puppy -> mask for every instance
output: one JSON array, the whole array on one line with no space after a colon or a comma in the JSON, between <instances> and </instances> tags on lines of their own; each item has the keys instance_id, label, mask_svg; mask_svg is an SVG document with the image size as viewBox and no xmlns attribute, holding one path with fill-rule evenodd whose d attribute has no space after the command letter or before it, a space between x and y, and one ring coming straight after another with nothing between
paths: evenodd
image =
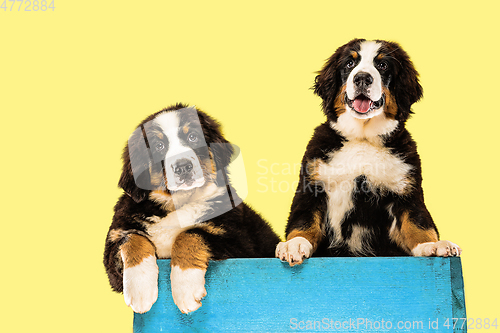
<instances>
[{"instance_id":1,"label":"puppy","mask_svg":"<svg viewBox=\"0 0 500 333\"><path fill-rule=\"evenodd\" d=\"M337 49L315 79L314 92L322 98L322 105L327 121L316 128L303 158L299 185L292 203L286 230L287 241L278 244L275 255L282 260L288 261L291 266L299 264L312 255L319 256L458 256L461 252L460 246L448 241L440 241L437 229L424 203L420 160L415 143L404 125L412 112L410 107L422 97L422 89L418 79L418 74L408 56L397 43L378 40L355 39Z\"/></svg>"},{"instance_id":2,"label":"puppy","mask_svg":"<svg viewBox=\"0 0 500 333\"><path fill-rule=\"evenodd\" d=\"M113 291L123 292L126 304L139 313L147 312L156 301L158 293L158 270L156 259L171 259L171 283L173 300L182 313L189 313L201 307L201 299L206 295L204 276L210 260L218 260L237 257L273 257L279 238L261 216L243 202L229 182L226 170L235 149L222 135L219 124L205 113L193 107L178 104L151 115L140 124L130 137L123 153L123 169L118 185L125 191L116 204L114 217L105 242L104 263Z\"/></svg>"}]
</instances>

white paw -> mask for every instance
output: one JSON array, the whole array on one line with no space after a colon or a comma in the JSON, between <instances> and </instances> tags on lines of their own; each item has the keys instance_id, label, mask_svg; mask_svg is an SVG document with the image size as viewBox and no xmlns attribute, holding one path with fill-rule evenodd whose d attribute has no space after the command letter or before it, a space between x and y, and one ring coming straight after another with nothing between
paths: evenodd
<instances>
[{"instance_id":1,"label":"white paw","mask_svg":"<svg viewBox=\"0 0 500 333\"><path fill-rule=\"evenodd\" d=\"M125 303L132 308L135 313L144 313L150 310L152 306L156 301L158 296L158 268L155 256L150 256L146 258L138 265L124 269L123 280L123 291Z\"/></svg>"},{"instance_id":2,"label":"white paw","mask_svg":"<svg viewBox=\"0 0 500 333\"><path fill-rule=\"evenodd\" d=\"M457 245L451 242L446 240L442 240L442 241L423 243L417 245L412 251L412 256L434 256L443 257L456 256L460 256L462 249Z\"/></svg>"},{"instance_id":3,"label":"white paw","mask_svg":"<svg viewBox=\"0 0 500 333\"><path fill-rule=\"evenodd\" d=\"M276 250L276 257L283 261L287 261L290 266L301 264L305 258L309 258L311 254L312 250L312 246L310 242L306 239L302 237L295 237L285 242L281 242L277 245Z\"/></svg>"},{"instance_id":4,"label":"white paw","mask_svg":"<svg viewBox=\"0 0 500 333\"><path fill-rule=\"evenodd\" d=\"M207 295L205 287L205 274L206 270L193 268L189 269L182 269L177 266L173 266L171 272L171 282L172 294L174 302L178 307L182 313L190 313L202 306L201 299Z\"/></svg>"}]
</instances>

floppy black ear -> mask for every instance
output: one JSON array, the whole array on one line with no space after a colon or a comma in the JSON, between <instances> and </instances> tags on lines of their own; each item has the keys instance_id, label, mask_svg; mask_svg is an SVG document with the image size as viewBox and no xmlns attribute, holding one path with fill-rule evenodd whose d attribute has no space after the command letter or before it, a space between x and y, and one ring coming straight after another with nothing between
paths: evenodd
<instances>
[{"instance_id":1,"label":"floppy black ear","mask_svg":"<svg viewBox=\"0 0 500 333\"><path fill-rule=\"evenodd\" d=\"M399 111L396 120L403 121L407 120L411 113L411 106L422 98L423 94L423 89L419 82L419 75L408 55L398 44L392 43L396 49L392 54L398 61L396 64L396 71L395 76L392 82L395 99L398 105Z\"/></svg>"},{"instance_id":2,"label":"floppy black ear","mask_svg":"<svg viewBox=\"0 0 500 333\"><path fill-rule=\"evenodd\" d=\"M136 202L140 202L146 199L150 192L151 182L149 168L149 157L147 156L148 152L142 135L142 129L139 127L132 135L127 145L124 150L122 155L123 163L122 173L118 185Z\"/></svg>"},{"instance_id":3,"label":"floppy black ear","mask_svg":"<svg viewBox=\"0 0 500 333\"><path fill-rule=\"evenodd\" d=\"M333 119L337 118L334 108L334 102L336 97L340 91L341 83L340 75L337 70L340 56L340 52L338 49L328 60L322 69L318 73L315 79L314 90L315 94L322 98L322 103L323 111L328 118Z\"/></svg>"},{"instance_id":4,"label":"floppy black ear","mask_svg":"<svg viewBox=\"0 0 500 333\"><path fill-rule=\"evenodd\" d=\"M201 126L202 126L205 134L205 140L211 151L216 165L217 170L221 170L228 166L231 161L234 151L233 147L224 137L222 133L220 124L214 119L202 111L197 110Z\"/></svg>"},{"instance_id":5,"label":"floppy black ear","mask_svg":"<svg viewBox=\"0 0 500 333\"><path fill-rule=\"evenodd\" d=\"M331 96L336 96L340 88L339 83L340 80L337 80L338 75L336 69L338 61L338 56L336 52L335 54L330 57L322 69L319 71L317 76L315 77L314 92L316 94L324 100L326 100Z\"/></svg>"},{"instance_id":6,"label":"floppy black ear","mask_svg":"<svg viewBox=\"0 0 500 333\"><path fill-rule=\"evenodd\" d=\"M234 153L234 148L229 142L224 139L224 140L220 142L210 143L209 144L210 149L213 155L217 170L222 170L228 166L232 160L232 157Z\"/></svg>"}]
</instances>

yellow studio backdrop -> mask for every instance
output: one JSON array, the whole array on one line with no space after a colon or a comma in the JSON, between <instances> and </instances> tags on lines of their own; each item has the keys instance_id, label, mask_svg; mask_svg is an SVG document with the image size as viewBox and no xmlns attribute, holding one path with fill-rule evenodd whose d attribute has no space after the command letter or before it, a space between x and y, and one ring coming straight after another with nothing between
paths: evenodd
<instances>
[{"instance_id":1,"label":"yellow studio backdrop","mask_svg":"<svg viewBox=\"0 0 500 333\"><path fill-rule=\"evenodd\" d=\"M499 318L498 249L499 221L498 212L498 164L499 84L498 1L350 1L214 1L57 1L0 1L0 26L1 198L2 214L1 325L4 332L131 332L133 314L120 295L111 292L102 263L103 246L115 202L120 194L117 184L121 168L120 155L129 135L145 116L179 101L200 107L222 123L226 137L242 149L248 181L248 202L265 216L282 237L298 174L294 164L299 163L314 128L324 120L318 99L310 89L316 73L336 48L353 38L397 40L410 55L420 73L425 98L414 106L415 114L407 126L417 142L422 160L426 202L443 237L461 245L468 318Z\"/></svg>"}]
</instances>

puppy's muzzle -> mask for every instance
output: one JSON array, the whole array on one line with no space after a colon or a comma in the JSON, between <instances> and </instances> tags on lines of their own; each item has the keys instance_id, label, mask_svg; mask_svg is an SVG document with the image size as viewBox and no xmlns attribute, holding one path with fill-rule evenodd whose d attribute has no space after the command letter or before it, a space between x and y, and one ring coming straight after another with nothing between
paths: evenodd
<instances>
[{"instance_id":1,"label":"puppy's muzzle","mask_svg":"<svg viewBox=\"0 0 500 333\"><path fill-rule=\"evenodd\" d=\"M364 72L358 72L353 78L353 85L355 93L354 95L354 99L349 99L346 93L345 99L345 103L359 116L366 118L369 113L374 110L377 110L384 106L385 100L383 95L377 100L372 100L372 86L374 82L374 78L370 73Z\"/></svg>"}]
</instances>

